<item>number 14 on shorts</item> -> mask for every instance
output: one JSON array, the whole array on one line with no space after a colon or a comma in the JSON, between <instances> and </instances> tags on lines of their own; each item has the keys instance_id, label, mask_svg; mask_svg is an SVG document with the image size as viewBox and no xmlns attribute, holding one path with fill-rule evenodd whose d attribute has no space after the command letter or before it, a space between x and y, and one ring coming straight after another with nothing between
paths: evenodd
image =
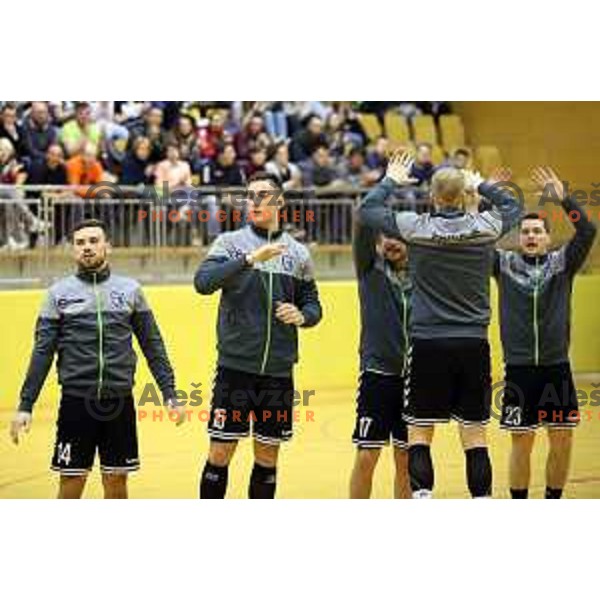
<instances>
[{"instance_id":1,"label":"number 14 on shorts","mask_svg":"<svg viewBox=\"0 0 600 600\"><path fill-rule=\"evenodd\" d=\"M69 442L65 443L59 442L57 444L57 460L58 464L63 463L67 466L71 463L71 443Z\"/></svg>"}]
</instances>

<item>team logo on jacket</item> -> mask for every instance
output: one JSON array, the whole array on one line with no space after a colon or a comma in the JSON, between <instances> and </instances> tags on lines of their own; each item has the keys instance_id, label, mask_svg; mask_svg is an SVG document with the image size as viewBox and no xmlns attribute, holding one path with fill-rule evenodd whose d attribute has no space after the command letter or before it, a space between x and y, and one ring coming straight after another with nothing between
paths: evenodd
<instances>
[{"instance_id":1,"label":"team logo on jacket","mask_svg":"<svg viewBox=\"0 0 600 600\"><path fill-rule=\"evenodd\" d=\"M294 268L294 261L292 257L288 255L282 255L281 258L282 269L286 272L292 272Z\"/></svg>"},{"instance_id":2,"label":"team logo on jacket","mask_svg":"<svg viewBox=\"0 0 600 600\"><path fill-rule=\"evenodd\" d=\"M237 259L242 258L245 254L244 250L238 247L233 246L229 248L230 255L231 255L233 259Z\"/></svg>"},{"instance_id":3,"label":"team logo on jacket","mask_svg":"<svg viewBox=\"0 0 600 600\"><path fill-rule=\"evenodd\" d=\"M85 298L70 298L62 297L57 300L57 305L60 310L64 310L69 306L75 304L79 304L85 302Z\"/></svg>"},{"instance_id":4,"label":"team logo on jacket","mask_svg":"<svg viewBox=\"0 0 600 600\"><path fill-rule=\"evenodd\" d=\"M111 306L113 310L122 310L127 308L127 298L125 292L120 292L116 290L110 291L110 296Z\"/></svg>"}]
</instances>

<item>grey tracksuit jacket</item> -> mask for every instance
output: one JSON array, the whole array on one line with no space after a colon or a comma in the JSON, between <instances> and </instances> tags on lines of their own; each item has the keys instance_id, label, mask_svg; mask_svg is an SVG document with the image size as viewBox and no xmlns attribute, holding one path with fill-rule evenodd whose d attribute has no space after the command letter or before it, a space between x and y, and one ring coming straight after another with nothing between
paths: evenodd
<instances>
[{"instance_id":1,"label":"grey tracksuit jacket","mask_svg":"<svg viewBox=\"0 0 600 600\"><path fill-rule=\"evenodd\" d=\"M505 362L509 365L552 365L569 361L571 298L573 278L583 264L592 246L597 229L574 199L568 198L561 204L567 214L572 211L580 212L580 219L574 223L575 235L566 245L543 256L529 257L519 252L497 250L495 254L494 273L498 283L499 295L501 335Z\"/></svg>"},{"instance_id":2,"label":"grey tracksuit jacket","mask_svg":"<svg viewBox=\"0 0 600 600\"><path fill-rule=\"evenodd\" d=\"M64 394L101 396L115 392L130 392L133 387L137 358L132 345L132 333L136 336L154 377L165 399L174 398L174 376L158 326L141 290L139 283L129 278L113 275L107 269L99 273L81 272L58 281L48 291L36 323L34 346L27 374L20 395L19 410L31 412L41 390L56 353L58 357L57 368L59 381Z\"/></svg>"},{"instance_id":3,"label":"grey tracksuit jacket","mask_svg":"<svg viewBox=\"0 0 600 600\"><path fill-rule=\"evenodd\" d=\"M376 248L377 233L373 229L357 223L353 243L353 255L358 284L361 318L360 351L360 371L367 370L392 375L403 375L405 371L409 340L408 326L410 310L411 285L407 273L397 273L386 260L377 253Z\"/></svg>"},{"instance_id":4,"label":"grey tracksuit jacket","mask_svg":"<svg viewBox=\"0 0 600 600\"><path fill-rule=\"evenodd\" d=\"M492 203L495 210L472 214L454 211L420 214L406 211L396 212L384 204L395 188L395 182L386 178L367 195L360 204L358 215L362 224L390 236L404 240L410 247L409 276L413 286L410 326L411 337L415 339L449 338L486 338L490 317L490 278L492 273L494 245L499 238L510 230L520 217L520 208L513 196L485 183L479 186L479 193Z\"/></svg>"},{"instance_id":5,"label":"grey tracksuit jacket","mask_svg":"<svg viewBox=\"0 0 600 600\"><path fill-rule=\"evenodd\" d=\"M206 258L197 271L194 281L196 291L201 294L212 294L218 290L222 291L219 307L217 329L218 365L254 374L264 374L279 377L289 377L298 358L298 344L297 327L283 323L274 316L277 304L282 302L295 304L304 315L304 327L312 327L321 320L322 310L314 278L312 262L307 248L282 231L268 232L252 223L244 228L220 235L215 241ZM250 267L246 266L245 255L266 243L285 243L287 247L282 255Z\"/></svg>"}]
</instances>

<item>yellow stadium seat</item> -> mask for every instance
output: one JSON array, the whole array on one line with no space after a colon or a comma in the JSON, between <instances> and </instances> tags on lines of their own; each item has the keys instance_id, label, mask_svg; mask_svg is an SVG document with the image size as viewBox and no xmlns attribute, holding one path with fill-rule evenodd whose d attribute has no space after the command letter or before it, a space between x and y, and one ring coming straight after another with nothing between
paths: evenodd
<instances>
[{"instance_id":1,"label":"yellow stadium seat","mask_svg":"<svg viewBox=\"0 0 600 600\"><path fill-rule=\"evenodd\" d=\"M368 138L372 141L376 139L382 135L382 130L381 125L376 115L364 113L359 113L358 118Z\"/></svg>"},{"instance_id":2,"label":"yellow stadium seat","mask_svg":"<svg viewBox=\"0 0 600 600\"><path fill-rule=\"evenodd\" d=\"M426 142L434 146L438 144L438 138L434 120L432 116L428 115L418 115L413 118L414 139L417 144L419 143Z\"/></svg>"},{"instance_id":3,"label":"yellow stadium seat","mask_svg":"<svg viewBox=\"0 0 600 600\"><path fill-rule=\"evenodd\" d=\"M442 115L439 122L440 134L442 146L448 151L453 151L465 145L465 135L464 128L461 117L458 115Z\"/></svg>"},{"instance_id":4,"label":"yellow stadium seat","mask_svg":"<svg viewBox=\"0 0 600 600\"><path fill-rule=\"evenodd\" d=\"M432 148L432 159L434 165L439 165L443 163L446 158L446 154L442 148L435 144Z\"/></svg>"},{"instance_id":5,"label":"yellow stadium seat","mask_svg":"<svg viewBox=\"0 0 600 600\"><path fill-rule=\"evenodd\" d=\"M404 116L388 110L384 117L384 122L386 135L393 144L406 144L410 142L411 138L409 126Z\"/></svg>"},{"instance_id":6,"label":"yellow stadium seat","mask_svg":"<svg viewBox=\"0 0 600 600\"><path fill-rule=\"evenodd\" d=\"M475 162L476 166L484 177L488 177L495 168L502 166L502 161L499 149L494 146L478 146L475 151Z\"/></svg>"}]
</instances>

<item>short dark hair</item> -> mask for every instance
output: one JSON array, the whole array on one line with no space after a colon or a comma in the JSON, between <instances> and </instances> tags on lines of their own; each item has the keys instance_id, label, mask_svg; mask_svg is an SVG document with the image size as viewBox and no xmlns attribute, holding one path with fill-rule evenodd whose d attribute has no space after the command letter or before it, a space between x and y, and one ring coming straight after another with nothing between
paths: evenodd
<instances>
[{"instance_id":1,"label":"short dark hair","mask_svg":"<svg viewBox=\"0 0 600 600\"><path fill-rule=\"evenodd\" d=\"M101 220L97 219L89 218L91 219L85 219L75 224L70 233L70 240L73 241L75 233L80 230L86 228L91 227L95 227L100 228L103 232L107 241L109 238L109 234L107 226L105 222Z\"/></svg>"},{"instance_id":2,"label":"short dark hair","mask_svg":"<svg viewBox=\"0 0 600 600\"><path fill-rule=\"evenodd\" d=\"M471 155L470 151L468 149L464 148L459 148L455 150L454 155L455 156L461 155L467 157L468 159Z\"/></svg>"},{"instance_id":3,"label":"short dark hair","mask_svg":"<svg viewBox=\"0 0 600 600\"><path fill-rule=\"evenodd\" d=\"M258 171L249 177L248 181L248 185L254 182L261 181L266 181L270 183L276 190L281 190L281 186L279 182L276 177L272 174L265 171Z\"/></svg>"},{"instance_id":4,"label":"short dark hair","mask_svg":"<svg viewBox=\"0 0 600 600\"><path fill-rule=\"evenodd\" d=\"M541 220L544 224L547 233L550 233L550 227L548 219L544 216L541 216L539 213L535 212L530 212L526 214L521 218L521 223L525 220L535 219L536 220Z\"/></svg>"},{"instance_id":5,"label":"short dark hair","mask_svg":"<svg viewBox=\"0 0 600 600\"><path fill-rule=\"evenodd\" d=\"M313 155L320 150L324 150L328 152L330 152L330 150L329 146L325 143L319 143L313 148L312 153Z\"/></svg>"},{"instance_id":6,"label":"short dark hair","mask_svg":"<svg viewBox=\"0 0 600 600\"><path fill-rule=\"evenodd\" d=\"M268 152L269 159L272 160L275 156L279 150L280 148L284 147L289 148L288 142L284 140L281 140L271 146Z\"/></svg>"},{"instance_id":7,"label":"short dark hair","mask_svg":"<svg viewBox=\"0 0 600 600\"><path fill-rule=\"evenodd\" d=\"M350 158L350 157L358 155L362 157L363 158L365 158L365 154L363 149L359 147L355 146L351 147L348 153L348 157Z\"/></svg>"},{"instance_id":8,"label":"short dark hair","mask_svg":"<svg viewBox=\"0 0 600 600\"><path fill-rule=\"evenodd\" d=\"M84 109L90 108L90 106L89 102L85 101L78 101L75 106L75 110L78 111Z\"/></svg>"},{"instance_id":9,"label":"short dark hair","mask_svg":"<svg viewBox=\"0 0 600 600\"><path fill-rule=\"evenodd\" d=\"M322 122L323 120L318 114L314 113L308 113L302 121L302 125L303 127L307 127L310 122L314 119L318 119Z\"/></svg>"}]
</instances>

